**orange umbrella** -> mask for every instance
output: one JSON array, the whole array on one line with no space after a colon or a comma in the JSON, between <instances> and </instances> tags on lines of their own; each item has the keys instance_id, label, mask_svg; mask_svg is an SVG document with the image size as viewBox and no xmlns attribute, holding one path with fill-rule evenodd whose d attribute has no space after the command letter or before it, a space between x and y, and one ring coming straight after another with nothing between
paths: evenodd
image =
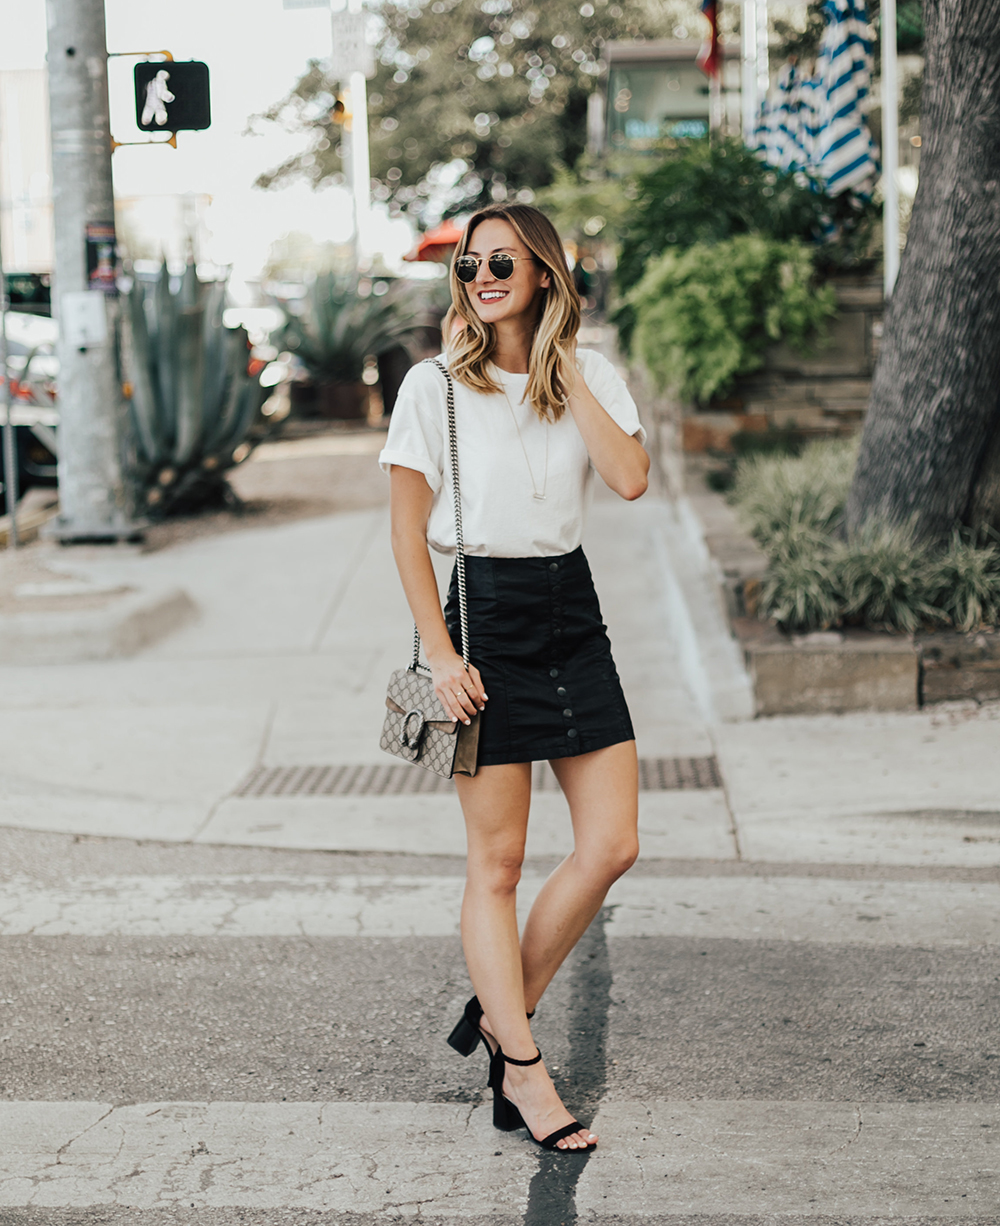
<instances>
[{"instance_id":1,"label":"orange umbrella","mask_svg":"<svg viewBox=\"0 0 1000 1226\"><path fill-rule=\"evenodd\" d=\"M403 258L412 262L429 261L447 263L455 246L460 242L464 231L449 219L423 235L416 248Z\"/></svg>"}]
</instances>

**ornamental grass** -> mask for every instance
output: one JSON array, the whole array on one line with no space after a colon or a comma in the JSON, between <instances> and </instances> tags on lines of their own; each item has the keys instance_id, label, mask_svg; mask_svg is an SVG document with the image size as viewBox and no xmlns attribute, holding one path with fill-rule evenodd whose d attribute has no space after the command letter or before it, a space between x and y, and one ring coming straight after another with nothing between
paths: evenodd
<instances>
[{"instance_id":1,"label":"ornamental grass","mask_svg":"<svg viewBox=\"0 0 1000 1226\"><path fill-rule=\"evenodd\" d=\"M753 455L738 460L730 500L769 560L758 603L760 617L773 619L784 630L798 633L849 625L912 635L918 629L949 626L964 632L1000 623L1000 538L987 529L976 533L957 527L945 545L936 547L917 543L909 526L871 523L848 538L844 530L844 510L857 453L857 440L810 443L799 456Z\"/></svg>"}]
</instances>

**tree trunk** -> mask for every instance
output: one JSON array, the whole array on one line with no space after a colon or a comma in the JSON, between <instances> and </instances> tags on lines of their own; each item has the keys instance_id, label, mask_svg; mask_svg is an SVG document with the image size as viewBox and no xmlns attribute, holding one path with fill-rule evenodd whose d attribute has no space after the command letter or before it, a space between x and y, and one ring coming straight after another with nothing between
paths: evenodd
<instances>
[{"instance_id":1,"label":"tree trunk","mask_svg":"<svg viewBox=\"0 0 1000 1226\"><path fill-rule=\"evenodd\" d=\"M993 416L992 428L973 487L966 518L967 523L976 526L986 526L1000 533L1000 404Z\"/></svg>"},{"instance_id":2,"label":"tree trunk","mask_svg":"<svg viewBox=\"0 0 1000 1226\"><path fill-rule=\"evenodd\" d=\"M1000 0L925 0L925 64L921 129L923 137L919 186L897 284L886 313L884 336L847 511L849 530L873 519L913 523L919 539L938 540L979 505L972 488L995 465L986 456L997 416L1000 381Z\"/></svg>"}]
</instances>

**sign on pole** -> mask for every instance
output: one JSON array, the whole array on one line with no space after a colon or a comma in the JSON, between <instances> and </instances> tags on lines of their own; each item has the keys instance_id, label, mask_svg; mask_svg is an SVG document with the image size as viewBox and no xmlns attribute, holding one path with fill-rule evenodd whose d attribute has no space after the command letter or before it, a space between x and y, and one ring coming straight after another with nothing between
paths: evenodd
<instances>
[{"instance_id":1,"label":"sign on pole","mask_svg":"<svg viewBox=\"0 0 1000 1226\"><path fill-rule=\"evenodd\" d=\"M368 77L374 74L373 58L365 36L365 13L342 10L332 13L332 51L330 65L330 77L347 85L353 73L361 73Z\"/></svg>"},{"instance_id":2,"label":"sign on pole","mask_svg":"<svg viewBox=\"0 0 1000 1226\"><path fill-rule=\"evenodd\" d=\"M203 130L211 126L211 111L209 85L209 71L207 65L198 61L146 61L135 64L134 71L136 125L143 131L160 131Z\"/></svg>"}]
</instances>

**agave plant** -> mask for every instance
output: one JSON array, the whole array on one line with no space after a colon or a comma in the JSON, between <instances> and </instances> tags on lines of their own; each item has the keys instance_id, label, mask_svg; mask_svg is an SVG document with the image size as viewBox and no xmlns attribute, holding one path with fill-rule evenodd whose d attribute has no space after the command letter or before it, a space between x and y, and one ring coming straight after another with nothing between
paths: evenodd
<instances>
[{"instance_id":1,"label":"agave plant","mask_svg":"<svg viewBox=\"0 0 1000 1226\"><path fill-rule=\"evenodd\" d=\"M136 280L126 294L123 313L125 378L132 384L131 405L136 443L139 499L149 513L157 515L231 497L223 474L236 462L268 392L251 371L248 337L244 328L226 328L223 323L226 281L201 282L190 263L174 293L166 265L155 282Z\"/></svg>"},{"instance_id":2,"label":"agave plant","mask_svg":"<svg viewBox=\"0 0 1000 1226\"><path fill-rule=\"evenodd\" d=\"M362 379L367 358L379 356L407 342L423 321L425 303L416 288L398 283L381 295L372 293L365 297L359 294L357 280L329 273L318 276L310 288L303 314L290 319L280 336L279 345L292 351L299 357L315 383L354 383Z\"/></svg>"}]
</instances>

